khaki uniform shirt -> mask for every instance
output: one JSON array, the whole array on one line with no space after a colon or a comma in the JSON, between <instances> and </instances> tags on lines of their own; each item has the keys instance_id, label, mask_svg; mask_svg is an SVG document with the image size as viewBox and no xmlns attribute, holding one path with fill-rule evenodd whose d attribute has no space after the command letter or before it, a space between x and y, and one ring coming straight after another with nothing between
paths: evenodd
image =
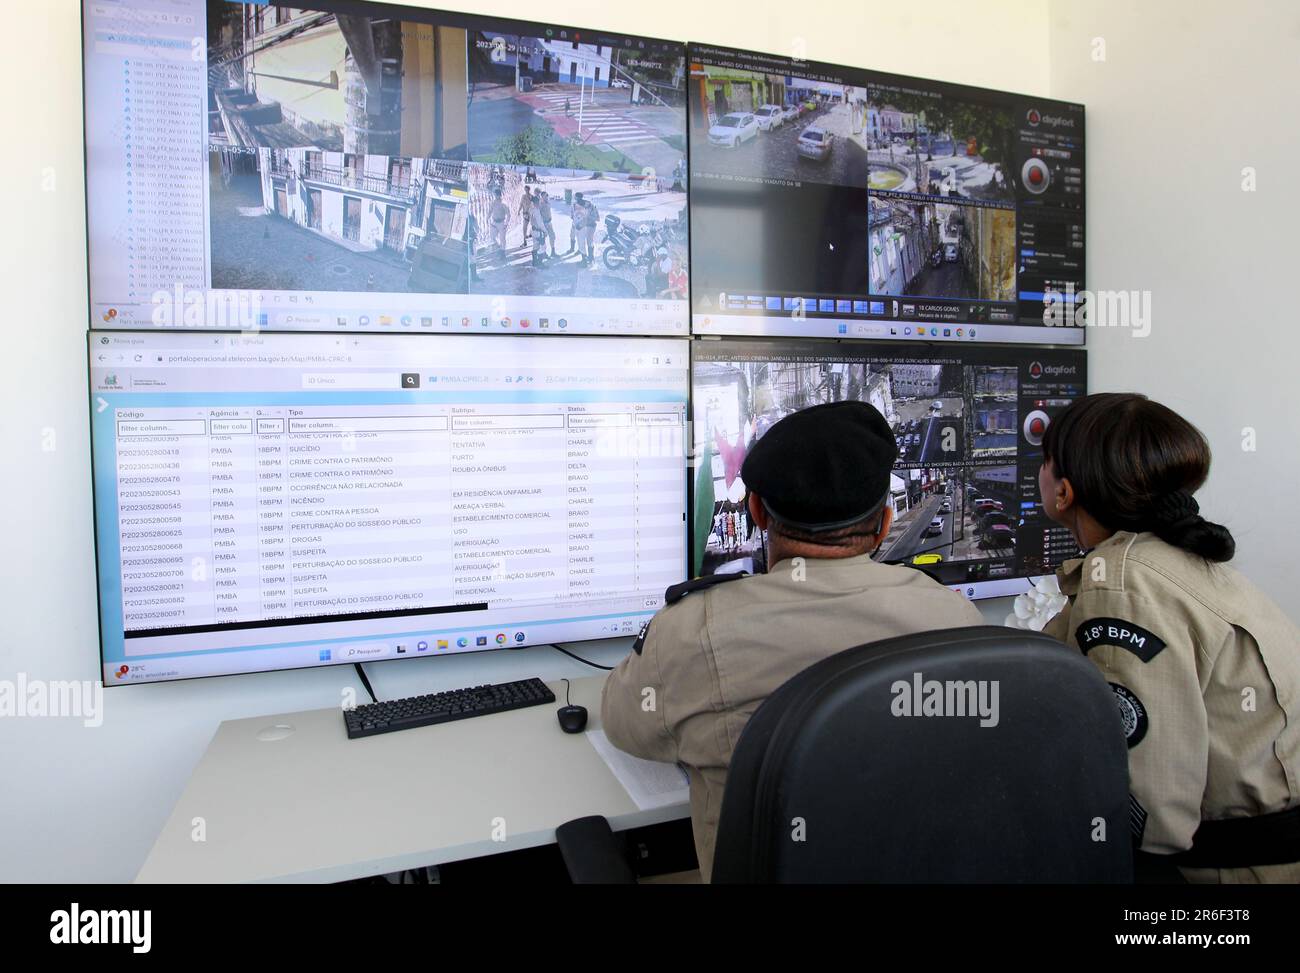
<instances>
[{"instance_id":1,"label":"khaki uniform shirt","mask_svg":"<svg viewBox=\"0 0 1300 973\"><path fill-rule=\"evenodd\" d=\"M1129 744L1133 828L1143 851L1169 855L1189 848L1200 821L1255 816L1289 809L1300 802L1300 632L1279 608L1233 568L1206 562L1147 533L1120 532L1059 570L1060 586L1071 602L1044 630L1080 650L1101 669L1116 696ZM1300 881L1300 863L1228 869L1183 869L1191 881Z\"/></svg>"},{"instance_id":2,"label":"khaki uniform shirt","mask_svg":"<svg viewBox=\"0 0 1300 973\"><path fill-rule=\"evenodd\" d=\"M602 722L609 739L622 750L642 758L680 763L689 775L692 822L702 878L709 879L721 802L731 754L748 719L769 695L803 669L833 654L869 642L920 631L984 624L977 607L922 573L906 567L882 565L863 555L844 559L786 559L775 565L769 573L735 580L689 594L657 613L644 633L641 651L631 653L610 675L603 691Z\"/></svg>"}]
</instances>

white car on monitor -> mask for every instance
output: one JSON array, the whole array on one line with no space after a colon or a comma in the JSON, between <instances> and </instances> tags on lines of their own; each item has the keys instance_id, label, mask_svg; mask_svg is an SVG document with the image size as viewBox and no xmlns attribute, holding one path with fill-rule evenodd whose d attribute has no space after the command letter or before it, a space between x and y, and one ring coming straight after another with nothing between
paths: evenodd
<instances>
[{"instance_id":1,"label":"white car on monitor","mask_svg":"<svg viewBox=\"0 0 1300 973\"><path fill-rule=\"evenodd\" d=\"M830 157L833 147L833 135L818 126L807 126L796 141L796 150L799 157L817 161L824 161Z\"/></svg>"},{"instance_id":2,"label":"white car on monitor","mask_svg":"<svg viewBox=\"0 0 1300 973\"><path fill-rule=\"evenodd\" d=\"M769 104L758 107L753 114L760 131L768 132L782 125L785 119L783 110L779 106Z\"/></svg>"},{"instance_id":3,"label":"white car on monitor","mask_svg":"<svg viewBox=\"0 0 1300 973\"><path fill-rule=\"evenodd\" d=\"M733 112L720 117L708 132L708 140L710 144L729 148L736 148L743 143L756 137L759 131L759 127L754 115L746 112Z\"/></svg>"}]
</instances>

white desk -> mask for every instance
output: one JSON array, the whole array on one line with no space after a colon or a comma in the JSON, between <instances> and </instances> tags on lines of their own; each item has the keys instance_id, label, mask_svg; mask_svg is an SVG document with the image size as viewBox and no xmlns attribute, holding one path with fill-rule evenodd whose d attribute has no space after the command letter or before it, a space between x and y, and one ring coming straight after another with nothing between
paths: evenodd
<instances>
[{"instance_id":1,"label":"white desk","mask_svg":"<svg viewBox=\"0 0 1300 973\"><path fill-rule=\"evenodd\" d=\"M143 883L332 882L553 843L557 825L592 813L605 816L616 831L690 816L687 804L641 812L582 734L565 734L558 726L556 710L564 701L564 683L548 682L558 703L348 741L338 708L222 722L135 880ZM571 701L589 708L588 729L600 727L600 692L605 676L572 680ZM258 740L258 733L275 724L290 724L294 732L275 741ZM203 818L205 841L193 840L194 818ZM504 826L505 840L492 839L499 822Z\"/></svg>"}]
</instances>

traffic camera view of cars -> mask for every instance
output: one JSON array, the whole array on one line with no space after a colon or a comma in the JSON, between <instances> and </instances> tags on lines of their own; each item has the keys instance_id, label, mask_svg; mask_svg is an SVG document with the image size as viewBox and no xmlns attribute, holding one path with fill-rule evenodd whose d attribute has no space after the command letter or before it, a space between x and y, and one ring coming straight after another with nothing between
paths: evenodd
<instances>
[{"instance_id":1,"label":"traffic camera view of cars","mask_svg":"<svg viewBox=\"0 0 1300 973\"><path fill-rule=\"evenodd\" d=\"M1044 328L1043 294L1082 281L1082 106L1058 103L1049 114L1020 96L732 49L691 44L687 56L687 94L694 231L706 256L694 265L693 320L699 333L875 338L1033 341L1029 328Z\"/></svg>"},{"instance_id":2,"label":"traffic camera view of cars","mask_svg":"<svg viewBox=\"0 0 1300 973\"><path fill-rule=\"evenodd\" d=\"M1018 577L1027 564L1057 563L1075 552L1041 514L1036 493L1042 430L1052 415L1082 391L1082 364L1054 365L1001 349L965 349L948 353L912 346L907 353L885 354L848 341L829 348L814 341L728 340L703 344L694 356L695 455L704 466L696 480L696 541L702 573L762 569L765 539L749 519L740 468L752 444L785 415L816 404L853 399L873 405L894 429L898 454L887 501L894 509L894 524L875 556L880 560L909 564L935 574L947 584Z\"/></svg>"},{"instance_id":3,"label":"traffic camera view of cars","mask_svg":"<svg viewBox=\"0 0 1300 973\"><path fill-rule=\"evenodd\" d=\"M693 145L693 163L698 171L793 183L808 181L847 185L865 185L868 173L868 154L863 139L866 89L794 76L696 64L692 72L693 91L707 117L707 138Z\"/></svg>"}]
</instances>

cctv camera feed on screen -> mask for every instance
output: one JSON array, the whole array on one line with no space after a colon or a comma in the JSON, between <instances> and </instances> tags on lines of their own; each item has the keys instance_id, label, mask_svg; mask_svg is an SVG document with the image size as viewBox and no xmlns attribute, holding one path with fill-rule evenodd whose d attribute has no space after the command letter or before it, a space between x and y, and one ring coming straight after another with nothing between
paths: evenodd
<instances>
[{"instance_id":1,"label":"cctv camera feed on screen","mask_svg":"<svg viewBox=\"0 0 1300 973\"><path fill-rule=\"evenodd\" d=\"M689 331L684 45L674 42L382 4L321 0L308 7L222 0L148 0L130 5L85 3L86 122L91 304L96 328L199 327L239 330L585 333L683 335Z\"/></svg>"},{"instance_id":2,"label":"cctv camera feed on screen","mask_svg":"<svg viewBox=\"0 0 1300 973\"><path fill-rule=\"evenodd\" d=\"M695 342L692 385L694 478L693 567L695 574L765 571L766 538L750 519L740 469L752 444L785 415L819 404L856 399L876 407L893 429L899 453L887 497L895 512L892 528L874 556L877 560L914 566L971 599L1019 593L1079 551L1071 535L1043 515L1038 489L1042 436L1054 416L1086 391L1086 369L1083 351L896 345L882 352L880 344L816 340L727 339Z\"/></svg>"},{"instance_id":3,"label":"cctv camera feed on screen","mask_svg":"<svg viewBox=\"0 0 1300 973\"><path fill-rule=\"evenodd\" d=\"M737 50L689 45L688 70L692 245L692 325L696 334L796 336L1083 344L1073 311L1084 286L1083 106Z\"/></svg>"},{"instance_id":4,"label":"cctv camera feed on screen","mask_svg":"<svg viewBox=\"0 0 1300 973\"><path fill-rule=\"evenodd\" d=\"M92 332L89 337L91 414L103 676L106 685L439 655L634 634L663 602L665 588L686 578L688 348L686 339L433 335L153 332Z\"/></svg>"}]
</instances>

